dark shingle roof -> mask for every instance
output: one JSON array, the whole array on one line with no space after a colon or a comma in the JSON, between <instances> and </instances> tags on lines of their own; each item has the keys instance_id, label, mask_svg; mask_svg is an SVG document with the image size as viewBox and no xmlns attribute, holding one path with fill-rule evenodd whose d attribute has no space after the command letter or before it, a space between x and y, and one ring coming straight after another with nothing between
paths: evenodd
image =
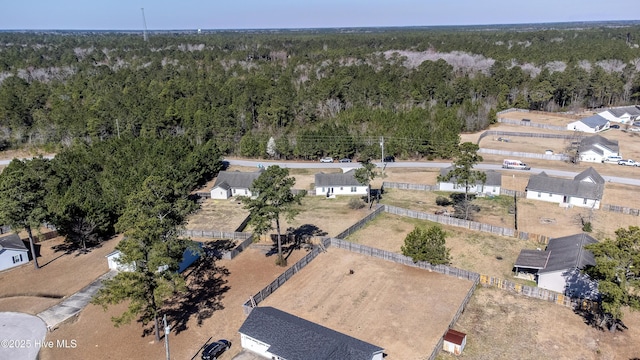
<instances>
[{"instance_id":1,"label":"dark shingle roof","mask_svg":"<svg viewBox=\"0 0 640 360\"><path fill-rule=\"evenodd\" d=\"M353 170L347 172L343 173L329 173L331 174L319 173L315 174L315 187L340 186L364 186L355 179Z\"/></svg>"},{"instance_id":2,"label":"dark shingle roof","mask_svg":"<svg viewBox=\"0 0 640 360\"><path fill-rule=\"evenodd\" d=\"M598 243L597 240L585 233L582 233L563 237L551 239L545 250L550 253L547 265L544 269L539 270L539 273L543 273L569 269L581 269L588 265L595 265L595 260L592 253L584 249L584 245Z\"/></svg>"},{"instance_id":3,"label":"dark shingle roof","mask_svg":"<svg viewBox=\"0 0 640 360\"><path fill-rule=\"evenodd\" d=\"M604 189L604 180L592 167L577 175L574 179L550 177L544 172L530 177L526 190L529 191L535 191L563 195L572 196L589 199L601 200ZM587 181L588 177L595 182Z\"/></svg>"},{"instance_id":4,"label":"dark shingle roof","mask_svg":"<svg viewBox=\"0 0 640 360\"><path fill-rule=\"evenodd\" d=\"M543 269L547 264L549 257L549 252L547 251L532 250L524 249L520 253L514 265L515 267L537 269Z\"/></svg>"},{"instance_id":5,"label":"dark shingle roof","mask_svg":"<svg viewBox=\"0 0 640 360\"><path fill-rule=\"evenodd\" d=\"M0 238L0 246L5 249L20 250L28 251L26 247L18 235L14 233L3 236L1 237Z\"/></svg>"},{"instance_id":6,"label":"dark shingle roof","mask_svg":"<svg viewBox=\"0 0 640 360\"><path fill-rule=\"evenodd\" d=\"M589 117L578 120L591 128L596 128L596 127L601 129L604 125L608 123L608 120L599 115L594 115Z\"/></svg>"},{"instance_id":7,"label":"dark shingle roof","mask_svg":"<svg viewBox=\"0 0 640 360\"><path fill-rule=\"evenodd\" d=\"M230 188L243 189L248 189L252 187L253 181L259 177L261 173L260 171L256 172L223 171L220 171L212 188L221 187L226 190Z\"/></svg>"},{"instance_id":8,"label":"dark shingle roof","mask_svg":"<svg viewBox=\"0 0 640 360\"><path fill-rule=\"evenodd\" d=\"M606 110L617 117L620 117L627 113L632 117L635 117L640 116L640 108L637 106L627 106L623 107L619 107Z\"/></svg>"},{"instance_id":9,"label":"dark shingle roof","mask_svg":"<svg viewBox=\"0 0 640 360\"><path fill-rule=\"evenodd\" d=\"M502 175L500 172L492 170L481 171L486 174L486 180L485 185L490 186L501 186L501 179ZM440 169L440 175L443 176L447 174L454 169L452 165L448 167ZM447 182L454 183L456 182L455 177L453 177ZM477 180L476 184L480 185L482 182Z\"/></svg>"},{"instance_id":10,"label":"dark shingle roof","mask_svg":"<svg viewBox=\"0 0 640 360\"><path fill-rule=\"evenodd\" d=\"M608 149L612 152L617 153L619 152L619 145L618 141L609 140L599 135L589 136L585 138L580 142L579 151L584 152L591 150L597 153L602 155L603 151L595 145L598 145Z\"/></svg>"},{"instance_id":11,"label":"dark shingle roof","mask_svg":"<svg viewBox=\"0 0 640 360\"><path fill-rule=\"evenodd\" d=\"M270 345L269 352L277 356L290 360L326 360L330 359L357 360L370 360L373 355L382 351L384 349L300 318L272 307L255 307L240 328L239 332Z\"/></svg>"}]
</instances>

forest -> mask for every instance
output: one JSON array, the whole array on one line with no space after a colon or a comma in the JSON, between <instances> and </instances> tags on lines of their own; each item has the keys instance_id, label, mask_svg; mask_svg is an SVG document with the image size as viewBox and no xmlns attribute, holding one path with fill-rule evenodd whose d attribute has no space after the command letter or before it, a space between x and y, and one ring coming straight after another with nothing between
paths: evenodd
<instances>
[{"instance_id":1,"label":"forest","mask_svg":"<svg viewBox=\"0 0 640 360\"><path fill-rule=\"evenodd\" d=\"M141 34L108 32L0 32L0 149L38 147L57 152L79 140L91 144L119 137L162 139L180 137L195 145L212 140L224 155L317 160L320 156L379 158L378 138L385 136L385 153L403 158L448 158L459 141L459 133L484 129L496 120L496 112L512 107L567 112L583 109L635 104L640 100L640 24L634 23L615 24L576 24L572 26L535 26L483 28L407 28L332 30L216 31L201 33L153 33L145 43Z\"/></svg>"}]
</instances>

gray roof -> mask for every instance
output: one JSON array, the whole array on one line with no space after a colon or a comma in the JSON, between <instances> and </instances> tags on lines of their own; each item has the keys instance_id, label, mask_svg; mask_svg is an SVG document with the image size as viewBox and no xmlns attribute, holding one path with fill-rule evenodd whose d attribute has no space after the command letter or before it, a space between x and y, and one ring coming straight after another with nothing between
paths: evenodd
<instances>
[{"instance_id":1,"label":"gray roof","mask_svg":"<svg viewBox=\"0 0 640 360\"><path fill-rule=\"evenodd\" d=\"M619 152L619 144L617 140L609 140L599 135L593 135L595 136L586 137L580 142L579 151L583 152L591 150L597 153L602 155L603 151L599 148L595 146L598 145L608 149L612 152L617 153Z\"/></svg>"},{"instance_id":2,"label":"gray roof","mask_svg":"<svg viewBox=\"0 0 640 360\"><path fill-rule=\"evenodd\" d=\"M582 269L586 266L591 265L595 265L595 260L593 254L589 251L585 250L584 246L590 244L598 243L597 240L585 233L582 233L563 237L551 239L545 250L550 253L547 265L544 269L539 270L539 273L543 273L571 269Z\"/></svg>"},{"instance_id":3,"label":"gray roof","mask_svg":"<svg viewBox=\"0 0 640 360\"><path fill-rule=\"evenodd\" d=\"M486 175L486 180L485 185L490 186L501 186L501 181L502 175L500 172L493 170L482 170ZM447 174L454 169L453 165L448 167L440 169L440 175L443 176ZM453 177L447 182L454 183L456 182L455 177ZM476 184L480 185L482 182L477 180Z\"/></svg>"},{"instance_id":4,"label":"gray roof","mask_svg":"<svg viewBox=\"0 0 640 360\"><path fill-rule=\"evenodd\" d=\"M550 177L544 172L531 176L527 185L526 190L556 194L576 197L588 199L601 200L604 190L604 179L591 167L579 174L573 179ZM595 182L586 181L589 178Z\"/></svg>"},{"instance_id":5,"label":"gray roof","mask_svg":"<svg viewBox=\"0 0 640 360\"><path fill-rule=\"evenodd\" d=\"M315 174L315 187L341 186L364 186L360 182L355 179L354 174L355 172L353 170L343 173L331 173L327 174L323 173L319 173Z\"/></svg>"},{"instance_id":6,"label":"gray roof","mask_svg":"<svg viewBox=\"0 0 640 360\"><path fill-rule=\"evenodd\" d=\"M525 268L540 269L544 269L549 259L549 252L547 251L534 250L522 249L514 265L516 267Z\"/></svg>"},{"instance_id":7,"label":"gray roof","mask_svg":"<svg viewBox=\"0 0 640 360\"><path fill-rule=\"evenodd\" d=\"M595 115L578 120L591 128L599 128L601 129L604 125L608 123L609 121L601 116L596 114L597 115Z\"/></svg>"},{"instance_id":8,"label":"gray roof","mask_svg":"<svg viewBox=\"0 0 640 360\"><path fill-rule=\"evenodd\" d=\"M619 107L608 109L607 111L618 118L622 116L626 113L627 113L633 118L639 116L640 116L640 107L636 106L626 106L624 107Z\"/></svg>"},{"instance_id":9,"label":"gray roof","mask_svg":"<svg viewBox=\"0 0 640 360\"><path fill-rule=\"evenodd\" d=\"M26 247L18 235L14 233L3 236L1 237L0 238L0 246L5 249L20 250L27 251ZM1 248L0 251L2 250Z\"/></svg>"},{"instance_id":10,"label":"gray roof","mask_svg":"<svg viewBox=\"0 0 640 360\"><path fill-rule=\"evenodd\" d=\"M240 328L239 332L270 345L269 352L277 356L290 360L321 360L330 359L353 360L370 360L374 354L382 352L384 349L295 316L272 307L255 307Z\"/></svg>"},{"instance_id":11,"label":"gray roof","mask_svg":"<svg viewBox=\"0 0 640 360\"><path fill-rule=\"evenodd\" d=\"M262 171L254 172L224 171L220 171L214 184L213 188L217 187L221 187L226 190L230 188L241 189L248 189L252 187L253 181L259 177Z\"/></svg>"}]
</instances>

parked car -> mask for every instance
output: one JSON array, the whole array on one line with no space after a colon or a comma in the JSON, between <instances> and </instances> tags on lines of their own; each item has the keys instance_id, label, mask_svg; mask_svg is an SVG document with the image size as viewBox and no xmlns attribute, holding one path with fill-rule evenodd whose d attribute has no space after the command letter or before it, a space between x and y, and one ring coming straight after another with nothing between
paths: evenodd
<instances>
[{"instance_id":1,"label":"parked car","mask_svg":"<svg viewBox=\"0 0 640 360\"><path fill-rule=\"evenodd\" d=\"M618 165L631 166L638 166L636 162L635 161L631 159L626 159L628 160L622 160L618 161Z\"/></svg>"},{"instance_id":2,"label":"parked car","mask_svg":"<svg viewBox=\"0 0 640 360\"><path fill-rule=\"evenodd\" d=\"M509 138L499 137L498 136L497 141L504 142L510 142L510 139Z\"/></svg>"},{"instance_id":3,"label":"parked car","mask_svg":"<svg viewBox=\"0 0 640 360\"><path fill-rule=\"evenodd\" d=\"M395 162L395 157L393 156L387 156L385 157L384 157L383 161L386 162Z\"/></svg>"},{"instance_id":4,"label":"parked car","mask_svg":"<svg viewBox=\"0 0 640 360\"><path fill-rule=\"evenodd\" d=\"M620 125L614 124L609 126L611 127L609 128L616 129L620 129Z\"/></svg>"},{"instance_id":5,"label":"parked car","mask_svg":"<svg viewBox=\"0 0 640 360\"><path fill-rule=\"evenodd\" d=\"M633 127L629 129L629 131L634 132L640 132L640 128L638 127Z\"/></svg>"},{"instance_id":6,"label":"parked car","mask_svg":"<svg viewBox=\"0 0 640 360\"><path fill-rule=\"evenodd\" d=\"M610 155L601 162L606 163L618 163L624 159L620 156L616 155Z\"/></svg>"},{"instance_id":7,"label":"parked car","mask_svg":"<svg viewBox=\"0 0 640 360\"><path fill-rule=\"evenodd\" d=\"M333 161L334 161L332 157L324 157L320 159L320 162L323 163L333 163Z\"/></svg>"},{"instance_id":8,"label":"parked car","mask_svg":"<svg viewBox=\"0 0 640 360\"><path fill-rule=\"evenodd\" d=\"M202 360L217 360L218 357L230 348L231 342L224 339L219 340L211 343L206 346L202 352Z\"/></svg>"},{"instance_id":9,"label":"parked car","mask_svg":"<svg viewBox=\"0 0 640 360\"><path fill-rule=\"evenodd\" d=\"M341 163L350 163L351 161L351 159L347 158L343 158L338 161Z\"/></svg>"}]
</instances>

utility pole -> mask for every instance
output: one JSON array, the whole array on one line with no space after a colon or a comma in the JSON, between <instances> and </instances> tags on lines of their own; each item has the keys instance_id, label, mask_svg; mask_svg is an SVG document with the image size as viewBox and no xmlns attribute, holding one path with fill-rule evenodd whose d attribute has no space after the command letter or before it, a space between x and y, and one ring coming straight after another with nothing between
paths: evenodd
<instances>
[{"instance_id":1,"label":"utility pole","mask_svg":"<svg viewBox=\"0 0 640 360\"><path fill-rule=\"evenodd\" d=\"M116 121L117 133L118 139L120 139L119 121L117 118Z\"/></svg>"},{"instance_id":2,"label":"utility pole","mask_svg":"<svg viewBox=\"0 0 640 360\"><path fill-rule=\"evenodd\" d=\"M166 360L170 360L169 343L168 337L170 332L170 326L168 326L167 322L166 313L163 318L163 321L165 333L165 344L166 356Z\"/></svg>"},{"instance_id":3,"label":"utility pole","mask_svg":"<svg viewBox=\"0 0 640 360\"><path fill-rule=\"evenodd\" d=\"M147 28L146 21L144 13L144 8L141 8L142 15L143 21L143 38L146 43L148 41Z\"/></svg>"},{"instance_id":4,"label":"utility pole","mask_svg":"<svg viewBox=\"0 0 640 360\"><path fill-rule=\"evenodd\" d=\"M380 138L381 154L381 160L384 164L384 138L382 135Z\"/></svg>"}]
</instances>

